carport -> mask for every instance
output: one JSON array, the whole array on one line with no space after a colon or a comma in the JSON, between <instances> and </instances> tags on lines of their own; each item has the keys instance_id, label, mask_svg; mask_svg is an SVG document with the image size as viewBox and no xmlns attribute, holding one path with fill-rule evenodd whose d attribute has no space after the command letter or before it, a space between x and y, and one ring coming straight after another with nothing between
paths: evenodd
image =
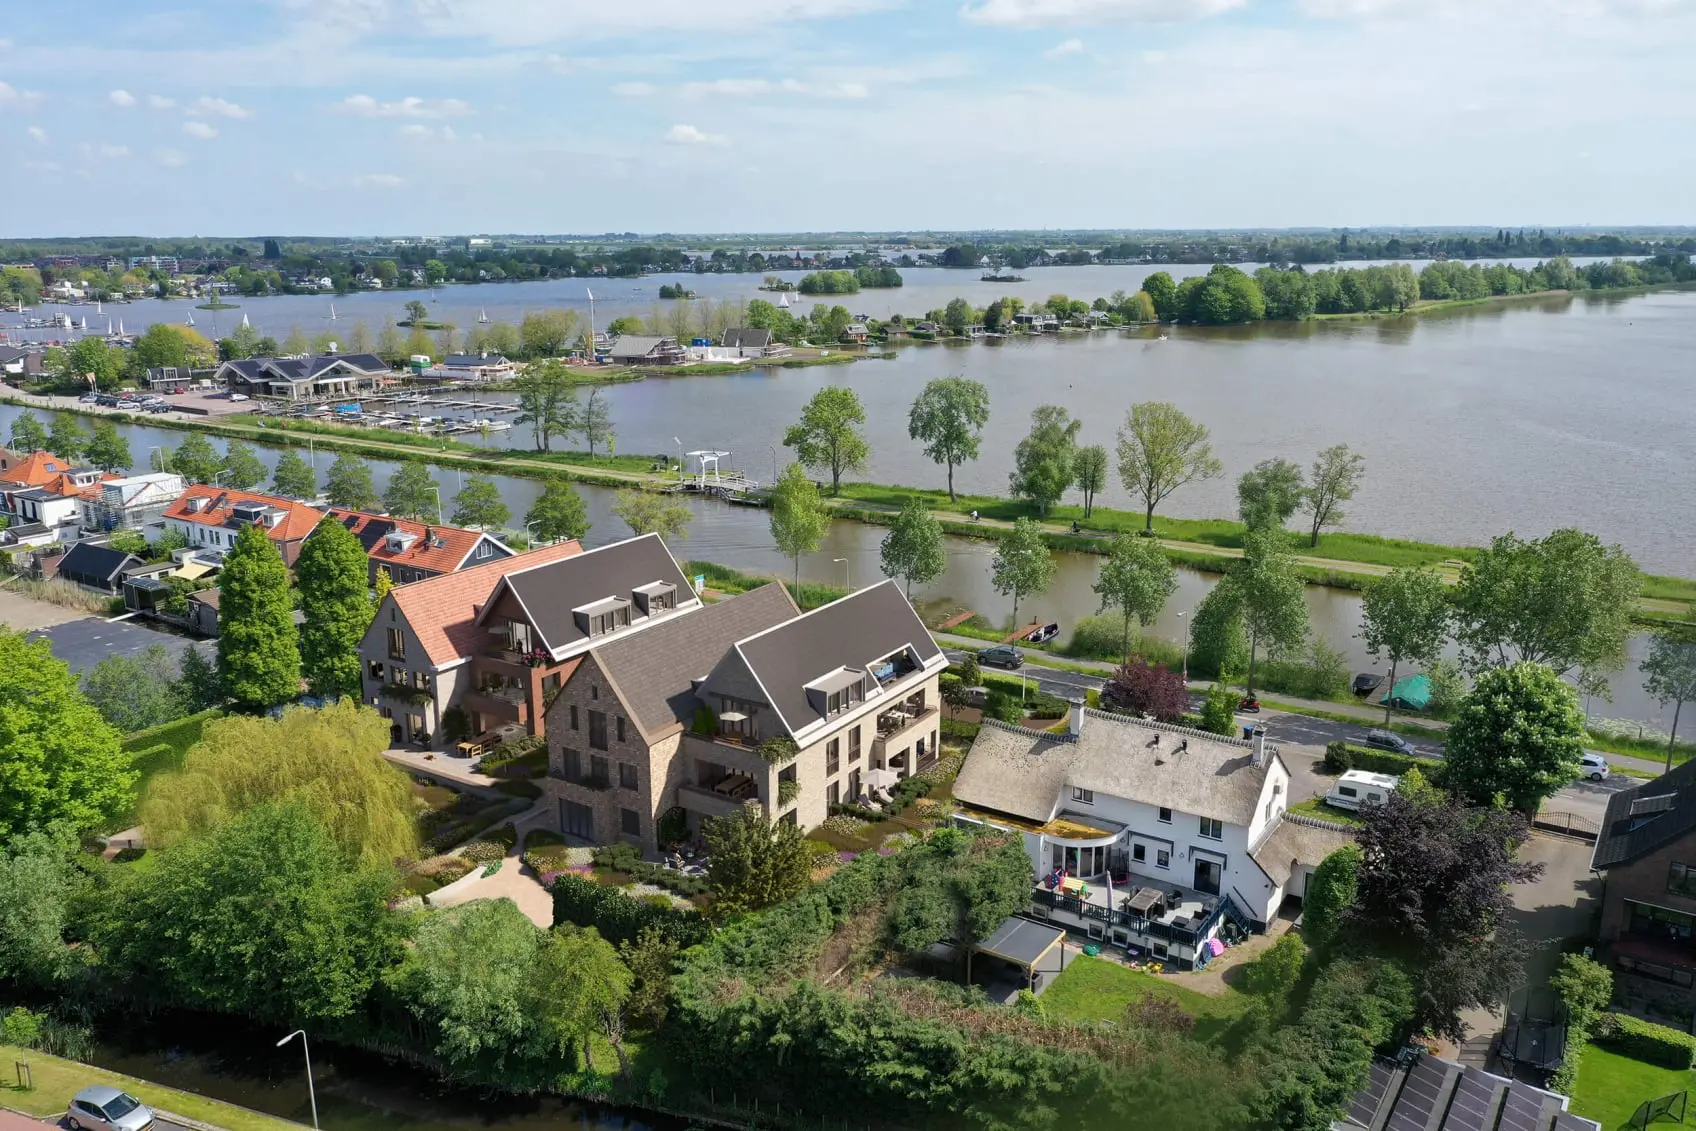
<instances>
[{"instance_id":1,"label":"carport","mask_svg":"<svg viewBox=\"0 0 1696 1131\"><path fill-rule=\"evenodd\" d=\"M1025 988L1039 995L1044 985L1042 974L1059 974L1065 965L1064 930L1028 919L1015 916L1004 920L990 936L972 946L967 953L967 984L971 983L973 955L982 953L1021 968L1025 975Z\"/></svg>"}]
</instances>

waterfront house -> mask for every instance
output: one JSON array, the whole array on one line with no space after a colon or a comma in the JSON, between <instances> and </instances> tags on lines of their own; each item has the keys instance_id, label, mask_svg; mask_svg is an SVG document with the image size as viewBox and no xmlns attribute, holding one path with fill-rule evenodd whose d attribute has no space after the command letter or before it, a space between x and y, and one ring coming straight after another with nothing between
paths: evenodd
<instances>
[{"instance_id":1,"label":"waterfront house","mask_svg":"<svg viewBox=\"0 0 1696 1131\"><path fill-rule=\"evenodd\" d=\"M0 513L20 526L40 525L60 537L76 537L76 524L81 516L82 492L116 476L98 469L74 466L50 452L39 450L23 456L9 453L0 470Z\"/></svg>"},{"instance_id":2,"label":"waterfront house","mask_svg":"<svg viewBox=\"0 0 1696 1131\"><path fill-rule=\"evenodd\" d=\"M896 583L887 581L801 615L781 585L773 584L695 611L683 609L644 631L591 641L548 712L549 775L544 788L557 805L560 832L581 842L629 841L651 854L662 847L661 827L671 836L695 834L704 820L759 805L774 819L810 829L824 822L831 805L856 800L869 804L902 779L931 768L939 755L938 677L947 662ZM794 756L773 761L760 752L790 743Z\"/></svg>"},{"instance_id":3,"label":"waterfront house","mask_svg":"<svg viewBox=\"0 0 1696 1131\"><path fill-rule=\"evenodd\" d=\"M631 366L672 365L681 364L685 359L685 351L674 338L639 335L621 335L608 348L609 359L615 364Z\"/></svg>"},{"instance_id":4,"label":"waterfront house","mask_svg":"<svg viewBox=\"0 0 1696 1131\"><path fill-rule=\"evenodd\" d=\"M776 343L769 329L749 328L726 328L722 337L722 350L729 356L739 358L757 358L771 355L782 346Z\"/></svg>"},{"instance_id":5,"label":"waterfront house","mask_svg":"<svg viewBox=\"0 0 1696 1131\"><path fill-rule=\"evenodd\" d=\"M29 379L41 376L44 370L44 351L34 348L4 345L0 345L0 374L7 378Z\"/></svg>"},{"instance_id":6,"label":"waterfront house","mask_svg":"<svg viewBox=\"0 0 1696 1131\"><path fill-rule=\"evenodd\" d=\"M186 488L162 513L165 530L182 535L190 549L209 549L219 556L234 546L236 536L243 526L259 525L279 550L286 564L292 567L298 557L300 546L322 516L322 512L300 501L277 496L221 488L214 485L195 484Z\"/></svg>"},{"instance_id":7,"label":"waterfront house","mask_svg":"<svg viewBox=\"0 0 1696 1131\"><path fill-rule=\"evenodd\" d=\"M473 383L483 383L508 380L515 375L517 368L513 362L499 353L482 352L475 354L452 354L445 357L435 366L425 372L423 376L444 381L455 381Z\"/></svg>"},{"instance_id":8,"label":"waterfront house","mask_svg":"<svg viewBox=\"0 0 1696 1131\"><path fill-rule=\"evenodd\" d=\"M869 336L869 329L865 322L850 322L844 329L841 337L843 341L858 344L864 344Z\"/></svg>"},{"instance_id":9,"label":"waterfront house","mask_svg":"<svg viewBox=\"0 0 1696 1131\"><path fill-rule=\"evenodd\" d=\"M1687 1011L1696 1005L1696 762L1687 762L1661 776L1610 796L1590 866L1604 879L1599 939L1605 956L1614 967L1617 986L1629 995L1657 1000L1674 1009Z\"/></svg>"},{"instance_id":10,"label":"waterfront house","mask_svg":"<svg viewBox=\"0 0 1696 1131\"><path fill-rule=\"evenodd\" d=\"M331 507L328 514L355 535L369 558L371 584L375 586L379 570L387 570L394 585L403 585L513 556L514 551L486 532L439 525L431 525L407 519Z\"/></svg>"},{"instance_id":11,"label":"waterfront house","mask_svg":"<svg viewBox=\"0 0 1696 1131\"><path fill-rule=\"evenodd\" d=\"M85 540L74 544L59 560L55 575L60 579L107 594L117 594L120 590L125 572L133 567L145 565L139 557L100 543Z\"/></svg>"},{"instance_id":12,"label":"waterfront house","mask_svg":"<svg viewBox=\"0 0 1696 1131\"><path fill-rule=\"evenodd\" d=\"M159 472L105 480L79 491L82 526L88 530L109 532L114 530L139 528L161 522L166 511L186 490L184 480L174 473Z\"/></svg>"},{"instance_id":13,"label":"waterfront house","mask_svg":"<svg viewBox=\"0 0 1696 1131\"><path fill-rule=\"evenodd\" d=\"M294 357L258 357L226 361L217 369L214 380L234 393L287 400L350 396L377 388L389 375L390 367L374 354L342 354L332 353Z\"/></svg>"}]
</instances>

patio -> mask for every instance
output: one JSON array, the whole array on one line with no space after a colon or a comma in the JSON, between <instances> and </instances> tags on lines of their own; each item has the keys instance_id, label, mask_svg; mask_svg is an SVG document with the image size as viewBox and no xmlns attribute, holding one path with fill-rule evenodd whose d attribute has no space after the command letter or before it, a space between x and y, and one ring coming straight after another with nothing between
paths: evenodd
<instances>
[{"instance_id":1,"label":"patio","mask_svg":"<svg viewBox=\"0 0 1696 1131\"><path fill-rule=\"evenodd\" d=\"M1094 940L1163 962L1170 962L1185 970L1205 966L1212 956L1206 943L1230 923L1233 929L1248 934L1247 920L1228 898L1204 893L1158 878L1123 872L1124 880L1112 883L1111 904L1106 879L1084 881L1074 877L1047 877L1033 885L1032 914Z\"/></svg>"},{"instance_id":2,"label":"patio","mask_svg":"<svg viewBox=\"0 0 1696 1131\"><path fill-rule=\"evenodd\" d=\"M1134 873L1119 873L1124 877L1109 884L1105 875L1087 881L1068 876L1061 881L1061 891L1105 912L1109 909L1109 890L1111 890L1112 910L1135 919L1147 920L1175 928L1190 929L1207 920L1219 906L1220 897L1199 892L1173 883L1169 879L1146 876ZM1035 885L1038 890L1054 894L1053 877L1046 877Z\"/></svg>"}]
</instances>

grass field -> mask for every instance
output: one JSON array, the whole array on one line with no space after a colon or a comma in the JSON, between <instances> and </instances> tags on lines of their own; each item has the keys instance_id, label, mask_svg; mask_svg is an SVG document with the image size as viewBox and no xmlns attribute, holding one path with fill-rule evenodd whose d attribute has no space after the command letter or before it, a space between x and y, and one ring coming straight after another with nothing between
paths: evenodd
<instances>
[{"instance_id":1,"label":"grass field","mask_svg":"<svg viewBox=\"0 0 1696 1131\"><path fill-rule=\"evenodd\" d=\"M1311 798L1288 807L1288 812L1353 826L1364 826L1365 820L1355 813L1325 804L1321 798Z\"/></svg>"},{"instance_id":2,"label":"grass field","mask_svg":"<svg viewBox=\"0 0 1696 1131\"><path fill-rule=\"evenodd\" d=\"M1576 1114L1599 1122L1605 1131L1623 1131L1639 1105L1646 1101L1689 1089L1696 1085L1696 1076L1689 1070L1667 1069L1623 1056L1591 1044L1584 1051L1571 1099L1571 1108Z\"/></svg>"},{"instance_id":3,"label":"grass field","mask_svg":"<svg viewBox=\"0 0 1696 1131\"><path fill-rule=\"evenodd\" d=\"M1080 1023L1104 1021L1119 1023L1128 1004L1150 993L1173 1001L1196 1020L1195 1036L1210 1043L1223 1041L1234 1023L1242 1016L1252 1000L1245 994L1229 989L1217 996L1194 991L1174 984L1158 976L1135 971L1103 959L1080 955L1045 990L1039 999L1048 1015L1056 1019Z\"/></svg>"}]
</instances>

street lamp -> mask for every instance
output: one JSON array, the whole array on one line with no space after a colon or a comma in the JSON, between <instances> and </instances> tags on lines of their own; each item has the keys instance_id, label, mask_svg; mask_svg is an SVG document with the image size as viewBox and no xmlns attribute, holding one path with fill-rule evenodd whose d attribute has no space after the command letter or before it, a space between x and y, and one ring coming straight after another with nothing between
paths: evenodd
<instances>
[{"instance_id":1,"label":"street lamp","mask_svg":"<svg viewBox=\"0 0 1696 1131\"><path fill-rule=\"evenodd\" d=\"M530 532L532 527L538 525L541 520L532 520L524 523L524 528L526 535L526 539L530 544L531 548L535 548L535 541Z\"/></svg>"},{"instance_id":2,"label":"street lamp","mask_svg":"<svg viewBox=\"0 0 1696 1131\"><path fill-rule=\"evenodd\" d=\"M674 443L679 447L678 476L680 484L683 480L685 459L682 440L674 436Z\"/></svg>"},{"instance_id":3,"label":"street lamp","mask_svg":"<svg viewBox=\"0 0 1696 1131\"><path fill-rule=\"evenodd\" d=\"M842 564L844 567L844 588L851 592L853 587L851 585L849 560L846 558L832 558L833 564Z\"/></svg>"},{"instance_id":4,"label":"street lamp","mask_svg":"<svg viewBox=\"0 0 1696 1131\"><path fill-rule=\"evenodd\" d=\"M437 508L436 525L440 526L444 524L443 515L443 506L439 486L432 485L432 491L437 501Z\"/></svg>"},{"instance_id":5,"label":"street lamp","mask_svg":"<svg viewBox=\"0 0 1696 1131\"><path fill-rule=\"evenodd\" d=\"M294 1031L277 1042L276 1047L280 1048L287 1044L297 1036L301 1038L306 1067L313 1124L313 1128L317 1131L319 1124L315 1096L315 1087L313 1081L307 1037L303 1029Z\"/></svg>"},{"instance_id":6,"label":"street lamp","mask_svg":"<svg viewBox=\"0 0 1696 1131\"><path fill-rule=\"evenodd\" d=\"M156 465L156 469L161 472L165 472L169 470L169 465L168 449L163 446L153 446L149 448L149 453L156 452L160 453Z\"/></svg>"},{"instance_id":7,"label":"street lamp","mask_svg":"<svg viewBox=\"0 0 1696 1131\"><path fill-rule=\"evenodd\" d=\"M1183 658L1183 679L1187 686L1188 681L1187 668L1187 659L1193 622L1185 619L1194 610L1186 610L1177 613L1178 618L1183 621L1185 632Z\"/></svg>"}]
</instances>

